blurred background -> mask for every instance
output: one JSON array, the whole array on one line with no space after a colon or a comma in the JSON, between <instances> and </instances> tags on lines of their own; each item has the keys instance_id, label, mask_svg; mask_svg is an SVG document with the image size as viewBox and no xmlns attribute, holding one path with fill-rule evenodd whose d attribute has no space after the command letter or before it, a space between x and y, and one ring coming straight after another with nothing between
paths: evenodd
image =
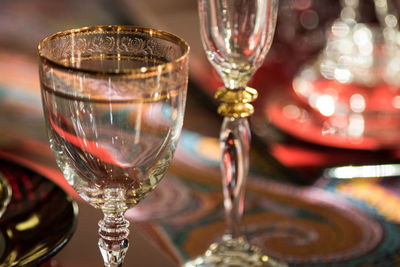
<instances>
[{"instance_id":1,"label":"blurred background","mask_svg":"<svg viewBox=\"0 0 400 267\"><path fill-rule=\"evenodd\" d=\"M255 113L250 120L253 137L245 221L248 237L272 255L286 260L294 266L395 266L399 264L400 238L398 208L400 204L399 164L400 124L400 56L397 14L399 1L363 0L280 0L277 26L272 47L264 63L248 84L257 89L260 97L255 102ZM41 253L49 256L40 261L41 266L84 266L102 263L96 246L98 213L81 202L64 180L55 165L54 158L48 147L41 106L37 49L40 39L58 31L92 25L135 25L160 29L182 36L191 45L189 86L184 129L175 159L165 180L147 201L126 214L133 223L132 246L129 251L126 266L175 266L203 252L211 242L219 237L224 226L219 171L219 129L223 119L216 114L217 104L212 95L223 84L203 53L199 30L196 0L17 0L1 0L0 5L0 154L5 169L11 161L50 180L77 200L80 209L77 226L71 226L72 238L64 235L65 246L51 247ZM0 251L0 259L9 258L13 245L8 240ZM39 252L16 250L16 258ZM25 212L36 210L36 205ZM8 224L3 218L3 228ZM27 201L23 194L20 201Z\"/></svg>"}]
</instances>

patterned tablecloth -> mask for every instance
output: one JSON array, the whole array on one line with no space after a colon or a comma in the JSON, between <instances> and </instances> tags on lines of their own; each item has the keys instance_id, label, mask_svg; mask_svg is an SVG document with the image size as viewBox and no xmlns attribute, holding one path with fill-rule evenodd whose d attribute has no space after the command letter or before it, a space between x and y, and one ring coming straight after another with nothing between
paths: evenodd
<instances>
[{"instance_id":1,"label":"patterned tablecloth","mask_svg":"<svg viewBox=\"0 0 400 267\"><path fill-rule=\"evenodd\" d=\"M248 179L244 221L247 235L251 242L260 246L269 254L286 260L294 266L384 266L391 266L399 260L400 234L398 227L399 220L396 212L400 199L398 193L399 183L396 179L382 180L372 178L343 181L331 179L323 188L306 186L301 187L275 181L269 177L252 175ZM128 212L127 216L137 221L141 219L156 226L157 232L177 258L184 260L196 256L205 250L210 243L218 240L225 227L218 167L217 163L201 156L206 154L198 151L205 148L204 137L186 132L182 137L180 149L177 154L172 171L150 198L136 208ZM193 151L193 147L197 147L197 152Z\"/></svg>"}]
</instances>

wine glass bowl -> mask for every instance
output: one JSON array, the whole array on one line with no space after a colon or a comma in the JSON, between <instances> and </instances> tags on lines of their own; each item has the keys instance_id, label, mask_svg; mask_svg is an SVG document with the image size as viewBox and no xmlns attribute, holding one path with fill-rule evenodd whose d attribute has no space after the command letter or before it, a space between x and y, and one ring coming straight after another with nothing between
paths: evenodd
<instances>
[{"instance_id":1,"label":"wine glass bowl","mask_svg":"<svg viewBox=\"0 0 400 267\"><path fill-rule=\"evenodd\" d=\"M99 222L99 246L106 266L121 266L128 247L129 222L124 218L125 211L134 206L155 188L166 172L174 153L181 131L186 98L188 71L187 60L189 49L187 43L178 37L162 31L128 26L93 26L54 34L42 41L39 46L40 64L40 76L43 106L50 144L58 165L66 179L82 198L93 206L102 210L105 218Z\"/></svg>"},{"instance_id":2,"label":"wine glass bowl","mask_svg":"<svg viewBox=\"0 0 400 267\"><path fill-rule=\"evenodd\" d=\"M231 89L244 88L251 76L262 63L272 43L277 17L278 0L268 1L225 1L198 1L199 7L200 31L204 49L209 60L220 74L226 87Z\"/></svg>"}]
</instances>

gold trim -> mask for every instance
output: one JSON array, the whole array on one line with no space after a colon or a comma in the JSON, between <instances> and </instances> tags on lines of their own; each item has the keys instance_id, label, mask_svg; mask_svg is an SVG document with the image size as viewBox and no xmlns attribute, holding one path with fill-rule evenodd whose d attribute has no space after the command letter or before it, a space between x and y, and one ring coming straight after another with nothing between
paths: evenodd
<instances>
[{"instance_id":1,"label":"gold trim","mask_svg":"<svg viewBox=\"0 0 400 267\"><path fill-rule=\"evenodd\" d=\"M224 87L219 88L214 97L218 100L222 102L218 109L218 113L223 116L238 118L242 118L250 116L254 113L254 106L249 103L256 99L258 95L257 91L253 88L249 87L242 89L228 89Z\"/></svg>"},{"instance_id":2,"label":"gold trim","mask_svg":"<svg viewBox=\"0 0 400 267\"><path fill-rule=\"evenodd\" d=\"M152 73L163 73L165 70L169 72L174 69L178 68L182 65L182 61L186 60L190 51L190 47L187 42L178 36L161 30L133 26L115 25L101 25L99 26L91 26L68 30L57 32L45 38L39 42L38 49L40 60L44 63L51 65L56 68L63 69L80 73L84 73L100 75L119 75L123 76L136 75L152 75ZM98 71L90 69L81 68L70 66L64 63L59 62L47 56L42 53L42 47L44 47L45 43L49 42L53 40L67 38L68 36L80 34L100 33L103 32L111 33L109 32L122 33L142 33L149 34L149 36L156 36L165 39L181 46L184 50L183 55L173 61L149 67L146 67L146 71L143 71L143 68L139 68L124 70L114 70Z\"/></svg>"},{"instance_id":3,"label":"gold trim","mask_svg":"<svg viewBox=\"0 0 400 267\"><path fill-rule=\"evenodd\" d=\"M246 103L238 103L232 104L226 103L222 103L218 108L218 113L223 116L228 117L239 118L243 118L248 117L254 113L254 108L252 104Z\"/></svg>"}]
</instances>

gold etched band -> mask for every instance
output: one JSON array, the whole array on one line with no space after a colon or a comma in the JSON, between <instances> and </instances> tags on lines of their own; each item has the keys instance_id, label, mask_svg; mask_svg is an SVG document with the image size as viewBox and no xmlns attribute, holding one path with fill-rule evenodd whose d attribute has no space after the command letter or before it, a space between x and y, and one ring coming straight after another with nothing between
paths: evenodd
<instances>
[{"instance_id":1,"label":"gold etched band","mask_svg":"<svg viewBox=\"0 0 400 267\"><path fill-rule=\"evenodd\" d=\"M253 101L257 98L258 94L256 90L250 87L247 87L243 89L228 89L224 87L219 88L214 97L222 103L220 105L218 109L218 113L223 116L238 118L242 118L250 116L254 111L254 106L249 103Z\"/></svg>"}]
</instances>

